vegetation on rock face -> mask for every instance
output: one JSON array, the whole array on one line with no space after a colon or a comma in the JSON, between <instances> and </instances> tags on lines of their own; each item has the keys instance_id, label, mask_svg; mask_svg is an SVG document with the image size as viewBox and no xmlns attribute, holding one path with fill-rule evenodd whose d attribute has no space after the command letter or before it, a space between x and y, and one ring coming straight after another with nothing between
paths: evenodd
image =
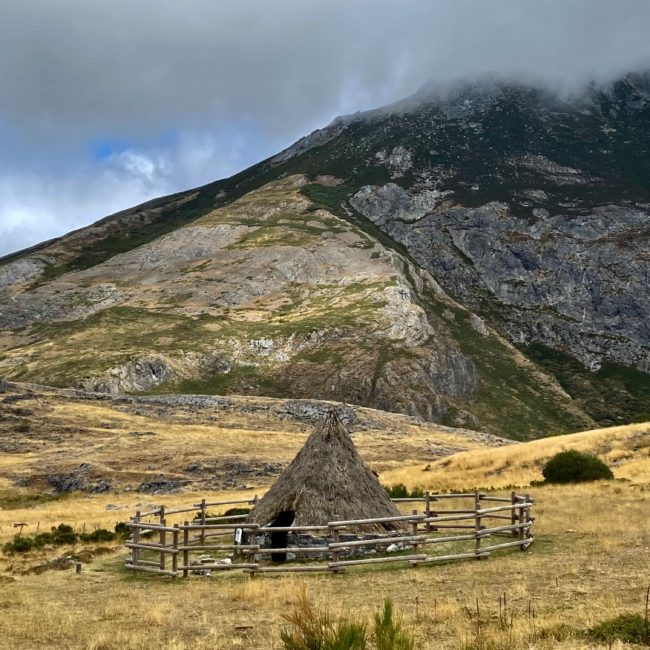
<instances>
[{"instance_id":1,"label":"vegetation on rock face","mask_svg":"<svg viewBox=\"0 0 650 650\"><path fill-rule=\"evenodd\" d=\"M556 377L560 384L582 409L602 426L614 425L624 422L641 422L650 420L650 375L630 367L610 362L603 364L599 370L592 372L574 358L567 354L540 344L533 344L525 348L524 352L535 362Z\"/></svg>"},{"instance_id":2,"label":"vegetation on rock face","mask_svg":"<svg viewBox=\"0 0 650 650\"><path fill-rule=\"evenodd\" d=\"M558 453L547 462L542 471L546 483L578 483L613 478L613 473L606 464L595 455L574 450L566 450Z\"/></svg>"}]
</instances>

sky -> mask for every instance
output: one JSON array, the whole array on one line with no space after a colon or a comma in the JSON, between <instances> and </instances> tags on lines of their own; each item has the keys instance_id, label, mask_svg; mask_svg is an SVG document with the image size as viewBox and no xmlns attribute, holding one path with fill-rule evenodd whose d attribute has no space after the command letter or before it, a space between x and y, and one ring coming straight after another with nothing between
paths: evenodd
<instances>
[{"instance_id":1,"label":"sky","mask_svg":"<svg viewBox=\"0 0 650 650\"><path fill-rule=\"evenodd\" d=\"M273 154L339 115L384 105L415 92L422 84L497 74L573 90L591 80L604 81L629 71L650 68L650 4L649 0L273 0L24 0L0 5L0 256L63 233L154 197L197 186L230 175Z\"/></svg>"}]
</instances>

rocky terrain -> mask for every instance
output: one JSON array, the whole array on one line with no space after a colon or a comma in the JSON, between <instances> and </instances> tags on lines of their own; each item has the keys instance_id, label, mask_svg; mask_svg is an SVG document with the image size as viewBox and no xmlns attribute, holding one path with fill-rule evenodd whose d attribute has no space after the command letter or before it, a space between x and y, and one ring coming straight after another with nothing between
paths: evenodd
<instances>
[{"instance_id":1,"label":"rocky terrain","mask_svg":"<svg viewBox=\"0 0 650 650\"><path fill-rule=\"evenodd\" d=\"M403 461L428 463L460 451L504 446L513 442L490 434L444 427L412 417L332 402L251 397L176 395L112 397L106 394L6 382L0 389L0 509L23 499L47 500L75 493L90 495L113 495L126 492L145 495L173 493L190 490L257 490L267 486L283 470L315 427L333 407L340 413L365 458L379 469L388 469Z\"/></svg>"},{"instance_id":2,"label":"rocky terrain","mask_svg":"<svg viewBox=\"0 0 650 650\"><path fill-rule=\"evenodd\" d=\"M439 90L427 88L395 106L341 118L270 159L231 178L113 215L90 227L0 260L0 376L110 393L157 392L260 395L333 399L411 414L450 425L485 429L520 439L583 428L593 424L649 419L650 369L650 245L650 83L639 74L570 98L510 83L488 82Z\"/></svg>"}]
</instances>

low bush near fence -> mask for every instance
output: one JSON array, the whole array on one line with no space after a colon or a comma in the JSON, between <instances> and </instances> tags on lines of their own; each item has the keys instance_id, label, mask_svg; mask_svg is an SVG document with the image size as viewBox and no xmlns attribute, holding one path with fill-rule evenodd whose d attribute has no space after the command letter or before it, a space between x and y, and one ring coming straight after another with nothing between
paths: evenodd
<instances>
[{"instance_id":1,"label":"low bush near fence","mask_svg":"<svg viewBox=\"0 0 650 650\"><path fill-rule=\"evenodd\" d=\"M239 520L241 515L246 515L250 513L250 508L234 507L236 508L230 508L220 515L215 513L207 512L204 515L200 512L195 515L194 520L200 520L204 517L207 521L212 518L219 519L223 524L233 523Z\"/></svg>"},{"instance_id":2,"label":"low bush near fence","mask_svg":"<svg viewBox=\"0 0 650 650\"><path fill-rule=\"evenodd\" d=\"M410 491L408 489L404 484L400 483L393 486L383 486L390 498L420 498L424 497L425 493L422 489L417 487Z\"/></svg>"},{"instance_id":3,"label":"low bush near fence","mask_svg":"<svg viewBox=\"0 0 650 650\"><path fill-rule=\"evenodd\" d=\"M49 546L75 545L78 541L87 543L123 540L128 534L126 523L120 522L115 527L115 532L104 529L98 529L90 533L77 534L71 525L60 524L56 527L52 527L50 531L31 536L16 535L12 541L5 544L2 549L5 554L26 553Z\"/></svg>"}]
</instances>

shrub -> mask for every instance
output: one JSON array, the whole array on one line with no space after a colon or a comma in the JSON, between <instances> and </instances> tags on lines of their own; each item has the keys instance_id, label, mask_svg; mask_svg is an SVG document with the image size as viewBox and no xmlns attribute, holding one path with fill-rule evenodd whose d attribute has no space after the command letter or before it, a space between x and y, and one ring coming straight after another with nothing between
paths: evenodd
<instances>
[{"instance_id":1,"label":"shrub","mask_svg":"<svg viewBox=\"0 0 650 650\"><path fill-rule=\"evenodd\" d=\"M50 532L39 533L33 537L25 536L16 536L13 541L4 545L2 550L6 553L26 553L34 549L38 549L48 546L74 545L77 541L88 542L100 542L113 541L122 536L126 536L128 530L125 523L121 522L116 525L114 532L104 529L98 529L90 533L77 535L71 525L61 524L51 528Z\"/></svg>"},{"instance_id":2,"label":"shrub","mask_svg":"<svg viewBox=\"0 0 650 650\"><path fill-rule=\"evenodd\" d=\"M13 553L25 553L30 551L34 546L34 541L29 537L23 537L16 535L13 541L6 543L3 547L3 552L8 554Z\"/></svg>"},{"instance_id":3,"label":"shrub","mask_svg":"<svg viewBox=\"0 0 650 650\"><path fill-rule=\"evenodd\" d=\"M318 610L313 607L308 598L305 591L301 591L295 611L283 617L296 629L285 629L281 631L280 637L285 650L365 650L367 646L366 630L364 625L346 621L334 622L327 610Z\"/></svg>"},{"instance_id":4,"label":"shrub","mask_svg":"<svg viewBox=\"0 0 650 650\"><path fill-rule=\"evenodd\" d=\"M400 483L393 486L383 486L390 498L419 498L424 497L424 491L420 488L415 488L409 492L408 488L404 484Z\"/></svg>"},{"instance_id":5,"label":"shrub","mask_svg":"<svg viewBox=\"0 0 650 650\"><path fill-rule=\"evenodd\" d=\"M75 544L77 540L77 536L72 526L64 524L59 524L59 527L51 527L51 543L56 545Z\"/></svg>"},{"instance_id":6,"label":"shrub","mask_svg":"<svg viewBox=\"0 0 650 650\"><path fill-rule=\"evenodd\" d=\"M402 622L400 617L393 618L393 608L391 600L385 600L382 612L375 614L374 621L374 637L377 650L414 650L415 647L414 640L405 633L401 628Z\"/></svg>"},{"instance_id":7,"label":"shrub","mask_svg":"<svg viewBox=\"0 0 650 650\"><path fill-rule=\"evenodd\" d=\"M572 450L559 452L547 462L543 469L544 480L548 483L568 483L593 481L601 479L613 479L613 474L607 465L595 455Z\"/></svg>"},{"instance_id":8,"label":"shrub","mask_svg":"<svg viewBox=\"0 0 650 650\"><path fill-rule=\"evenodd\" d=\"M214 517L225 516L231 517L233 516L246 514L250 513L250 508L233 507L227 510L222 515L206 512L206 518L210 518ZM218 523L236 523L240 519L224 519ZM197 513L194 518L195 521L201 519L201 514Z\"/></svg>"},{"instance_id":9,"label":"shrub","mask_svg":"<svg viewBox=\"0 0 650 650\"><path fill-rule=\"evenodd\" d=\"M297 606L293 613L283 616L295 628L281 630L281 639L285 650L367 650L372 647L378 650L414 650L415 642L401 628L401 617L393 617L393 608L390 600L385 600L382 612L375 615L372 642L369 638L365 623L347 620L334 621L327 610L316 610L310 602L304 590L300 594Z\"/></svg>"},{"instance_id":10,"label":"shrub","mask_svg":"<svg viewBox=\"0 0 650 650\"><path fill-rule=\"evenodd\" d=\"M647 621L639 614L623 614L616 617L602 622L588 631L588 636L599 641L610 643L615 640L619 640L626 643L650 645L650 632Z\"/></svg>"},{"instance_id":11,"label":"shrub","mask_svg":"<svg viewBox=\"0 0 650 650\"><path fill-rule=\"evenodd\" d=\"M109 531L105 529L98 529L89 534L83 534L79 536L80 540L83 542L91 542L110 541L114 541L117 537L116 533Z\"/></svg>"},{"instance_id":12,"label":"shrub","mask_svg":"<svg viewBox=\"0 0 650 650\"><path fill-rule=\"evenodd\" d=\"M119 539L129 537L131 533L131 529L127 527L127 522L119 522L114 526L114 532Z\"/></svg>"}]
</instances>

